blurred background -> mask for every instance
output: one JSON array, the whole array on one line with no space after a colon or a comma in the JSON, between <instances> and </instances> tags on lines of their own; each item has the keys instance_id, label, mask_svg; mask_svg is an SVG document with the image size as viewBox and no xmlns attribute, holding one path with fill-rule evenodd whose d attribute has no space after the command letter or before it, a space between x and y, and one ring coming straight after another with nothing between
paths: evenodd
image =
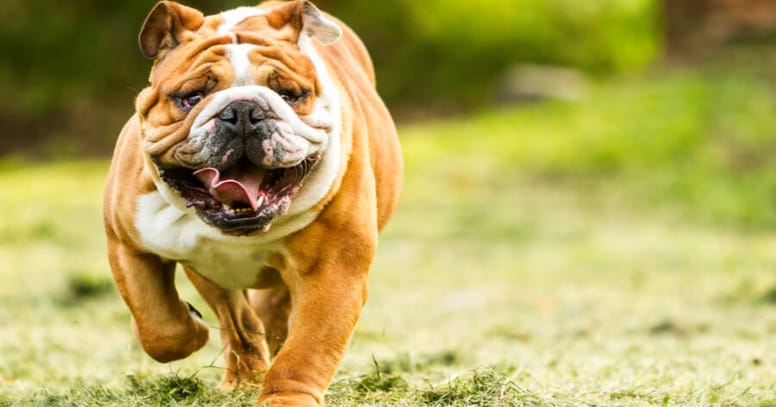
<instances>
[{"instance_id":1,"label":"blurred background","mask_svg":"<svg viewBox=\"0 0 776 407\"><path fill-rule=\"evenodd\" d=\"M350 0L318 0L319 7L340 17L361 35L371 51L378 71L380 92L400 121L459 115L494 107L546 98L579 99L587 82L631 74L650 74L675 62L697 57L732 42L761 41L773 33L776 22L776 4L768 0L601 0L582 2L571 0L506 0L452 1L448 0L369 2ZM62 6L52 0L4 0L0 6L0 53L0 83L4 96L0 102L0 155L23 153L38 157L59 157L71 155L103 155L109 152L121 123L132 112L131 99L144 85L150 62L140 55L135 37L145 16L154 2L137 0L117 2L86 0ZM245 4L242 0L192 0L185 3L211 13ZM749 67L750 61L737 61Z\"/></svg>"},{"instance_id":2,"label":"blurred background","mask_svg":"<svg viewBox=\"0 0 776 407\"><path fill-rule=\"evenodd\" d=\"M571 0L492 0L473 2L439 0L425 1L362 2L353 0L319 0L318 5L353 26L369 46L377 66L380 91L399 119L415 119L466 112L523 97L510 89L517 85L512 71L522 63L552 64L573 68L597 78L646 68L662 58L664 38L659 0L601 0L584 4ZM111 150L112 141L123 120L131 113L131 99L144 85L150 62L139 54L135 36L154 1L132 1L112 2L85 0L62 7L52 0L4 0L0 6L3 24L0 28L0 83L5 95L0 102L0 126L6 136L0 138L0 155L24 152L39 157L106 153ZM210 13L246 4L240 0L193 0L186 3ZM544 83L523 85L554 88L536 91L574 92L545 78Z\"/></svg>"},{"instance_id":3,"label":"blurred background","mask_svg":"<svg viewBox=\"0 0 776 407\"><path fill-rule=\"evenodd\" d=\"M379 89L400 125L469 118L475 122L489 112L500 112L494 145L513 167L541 176L619 174L626 170L658 180L654 186L712 208L707 215L754 225L776 225L776 211L770 201L776 184L769 155L776 150L776 138L772 137L776 70L776 2L769 0L510 0L453 1L447 0L372 2L349 0L318 0L319 7L340 17L362 36L372 54L377 69ZM107 157L122 123L132 114L134 95L144 87L151 62L140 55L135 36L154 1L112 2L85 0L62 7L50 0L4 0L0 5L0 86L4 90L0 103L0 157L24 157L36 160ZM240 0L192 0L187 3L210 13L244 4ZM710 190L697 193L711 173L720 177ZM542 123L543 128L524 128L528 117ZM748 184L745 192L734 189L742 182ZM401 132L412 134L408 125ZM471 132L494 131L477 128Z\"/></svg>"}]
</instances>

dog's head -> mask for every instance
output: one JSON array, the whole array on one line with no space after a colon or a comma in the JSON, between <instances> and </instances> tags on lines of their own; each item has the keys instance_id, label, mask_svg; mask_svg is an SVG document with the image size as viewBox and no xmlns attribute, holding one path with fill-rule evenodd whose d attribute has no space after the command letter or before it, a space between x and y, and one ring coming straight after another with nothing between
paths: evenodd
<instances>
[{"instance_id":1,"label":"dog's head","mask_svg":"<svg viewBox=\"0 0 776 407\"><path fill-rule=\"evenodd\" d=\"M327 149L332 132L339 124L331 85L320 79L318 63L311 56L311 38L328 45L341 36L339 25L324 16L310 1L297 0L291 2L241 8L206 17L199 11L171 1L160 2L150 11L139 36L140 47L145 55L156 59L150 78L150 85L138 95L136 109L142 125L143 145L157 185L176 191L203 221L230 235L245 235L268 229L273 219L287 212L292 201Z\"/></svg>"}]
</instances>

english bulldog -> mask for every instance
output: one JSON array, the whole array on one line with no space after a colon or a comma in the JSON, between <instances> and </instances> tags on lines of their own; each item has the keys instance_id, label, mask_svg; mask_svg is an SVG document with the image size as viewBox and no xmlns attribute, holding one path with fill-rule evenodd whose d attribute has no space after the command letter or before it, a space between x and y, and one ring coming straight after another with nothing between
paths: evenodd
<instances>
[{"instance_id":1,"label":"english bulldog","mask_svg":"<svg viewBox=\"0 0 776 407\"><path fill-rule=\"evenodd\" d=\"M323 405L324 393L343 356L367 296L367 278L380 231L395 211L402 180L402 162L397 134L391 116L376 91L374 71L367 50L351 29L305 0L286 2L269 1L256 7L243 7L209 16L173 1L161 1L149 12L138 38L143 55L155 59L148 85L136 98L135 111L118 137L104 193L104 217L109 261L115 283L131 314L133 334L145 352L160 363L185 358L208 341L208 328L197 311L177 295L174 274L178 263L217 316L226 359L221 388L261 385L260 405Z\"/></svg>"}]
</instances>

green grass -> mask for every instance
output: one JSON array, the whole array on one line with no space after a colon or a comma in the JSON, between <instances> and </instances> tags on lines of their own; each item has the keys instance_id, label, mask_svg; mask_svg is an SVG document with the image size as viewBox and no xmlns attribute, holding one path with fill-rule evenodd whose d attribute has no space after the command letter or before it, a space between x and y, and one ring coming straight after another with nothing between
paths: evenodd
<instances>
[{"instance_id":1,"label":"green grass","mask_svg":"<svg viewBox=\"0 0 776 407\"><path fill-rule=\"evenodd\" d=\"M548 405L776 405L776 186L775 149L776 99L772 78L755 63L733 71L725 64L653 74L646 78L624 78L595 85L585 100L575 104L547 104L483 114L477 117L401 128L407 165L406 188L397 216L383 236L371 276L370 297L348 353L328 395L329 405L454 406ZM181 295L200 309L213 328L210 345L186 360L162 366L144 355L132 338L128 314L112 285L105 258L99 210L101 187L107 162L32 164L8 161L0 165L0 282L0 405L139 405L168 406L252 405L256 392L223 394L213 389L223 368L214 316L184 279L180 279Z\"/></svg>"}]
</instances>

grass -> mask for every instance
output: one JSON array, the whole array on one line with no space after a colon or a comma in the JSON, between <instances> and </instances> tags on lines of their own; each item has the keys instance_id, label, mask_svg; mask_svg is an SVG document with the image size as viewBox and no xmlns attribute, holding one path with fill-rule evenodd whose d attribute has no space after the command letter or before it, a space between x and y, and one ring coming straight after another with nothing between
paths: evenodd
<instances>
[{"instance_id":1,"label":"grass","mask_svg":"<svg viewBox=\"0 0 776 407\"><path fill-rule=\"evenodd\" d=\"M776 161L771 159L776 102L773 77L758 62L736 67L710 63L703 70L681 69L596 84L584 101L574 104L548 104L481 114L476 117L402 128L407 167L406 188L398 214L383 236L371 277L370 297L348 353L327 397L330 405L453 406L552 405L776 405L776 233ZM252 405L256 392L223 394L213 389L223 367L214 316L184 279L179 280L182 296L196 306L214 327L208 347L183 361L161 366L144 355L132 338L127 311L112 286L106 262L98 207L107 162L33 164L6 161L0 167L0 197L5 213L0 224L0 406L120 405L179 406Z\"/></svg>"}]
</instances>

